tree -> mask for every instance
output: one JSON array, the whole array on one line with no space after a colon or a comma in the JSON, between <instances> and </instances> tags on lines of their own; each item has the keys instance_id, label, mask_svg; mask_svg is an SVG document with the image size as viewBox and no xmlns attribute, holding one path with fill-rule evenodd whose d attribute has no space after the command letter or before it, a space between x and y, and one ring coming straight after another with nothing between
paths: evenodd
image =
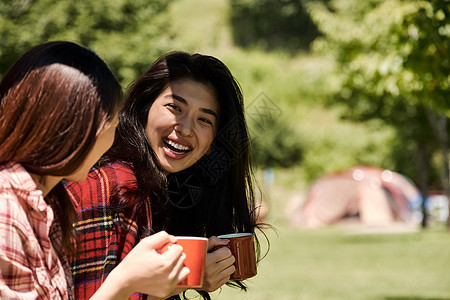
<instances>
[{"instance_id":1,"label":"tree","mask_svg":"<svg viewBox=\"0 0 450 300\"><path fill-rule=\"evenodd\" d=\"M298 135L292 127L287 122L287 121L279 117L270 117L264 116L255 120L250 120L250 127L252 151L255 155L255 161L258 167L264 169L278 167L287 168L299 163L302 159L303 147Z\"/></svg>"},{"instance_id":2,"label":"tree","mask_svg":"<svg viewBox=\"0 0 450 300\"><path fill-rule=\"evenodd\" d=\"M157 57L167 50L167 42L171 37L166 35L165 30L168 21L163 17L169 2L165 0L98 0L94 1L86 0L73 1L69 0L10 0L0 2L0 77L18 57L32 46L46 41L59 39L73 41L90 48L98 53L114 71L123 85L125 86L144 72Z\"/></svg>"},{"instance_id":3,"label":"tree","mask_svg":"<svg viewBox=\"0 0 450 300\"><path fill-rule=\"evenodd\" d=\"M335 83L332 101L345 107L344 117L356 121L364 121L370 119L379 119L395 128L400 142L408 148L415 148L415 153L407 153L417 165L415 177L419 183L422 194L426 198L434 162L438 161L441 169L441 182L434 183L444 189L450 199L449 176L448 140L450 109L449 94L450 54L450 3L445 0L417 1L412 0L368 1L349 0L345 1L333 0L328 2L312 1L308 3L307 10L323 35L314 41L314 50L332 57L336 64L336 69L330 81Z\"/></svg>"},{"instance_id":4,"label":"tree","mask_svg":"<svg viewBox=\"0 0 450 300\"><path fill-rule=\"evenodd\" d=\"M236 44L243 47L253 47L257 46L267 50L281 49L296 53L299 49L308 50L311 42L318 34L317 28L311 20L304 7L305 0L231 0L231 22L233 37Z\"/></svg>"}]
</instances>

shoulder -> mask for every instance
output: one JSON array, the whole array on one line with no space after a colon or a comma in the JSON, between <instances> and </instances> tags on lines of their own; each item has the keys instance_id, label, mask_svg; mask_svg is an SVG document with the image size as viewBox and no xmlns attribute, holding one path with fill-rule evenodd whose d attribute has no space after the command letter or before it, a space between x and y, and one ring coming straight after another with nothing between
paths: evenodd
<instances>
[{"instance_id":1,"label":"shoulder","mask_svg":"<svg viewBox=\"0 0 450 300\"><path fill-rule=\"evenodd\" d=\"M17 164L0 165L0 197L1 201L0 210L0 221L3 227L8 226L19 228L28 227L28 214L33 214L45 209L46 205L42 197L42 191L36 190L36 186L30 176L21 165Z\"/></svg>"},{"instance_id":2,"label":"shoulder","mask_svg":"<svg viewBox=\"0 0 450 300\"><path fill-rule=\"evenodd\" d=\"M0 278L2 272L5 271L5 277L0 279L3 283L5 288L8 286L13 286L17 283L29 282L29 278L24 275L29 269L29 262L31 257L36 257L40 245L35 237L35 233L28 217L26 206L23 206L19 198L13 193L7 193L4 191L0 191L0 197L2 201L2 205L0 205L0 265L2 265L0 272ZM28 251L34 249L34 251Z\"/></svg>"},{"instance_id":3,"label":"shoulder","mask_svg":"<svg viewBox=\"0 0 450 300\"><path fill-rule=\"evenodd\" d=\"M0 196L2 204L0 207L0 222L4 228L7 225L14 227L26 220L26 208L21 201L18 196L13 190L9 189L0 188Z\"/></svg>"},{"instance_id":4,"label":"shoulder","mask_svg":"<svg viewBox=\"0 0 450 300\"><path fill-rule=\"evenodd\" d=\"M88 201L96 203L90 203L94 206L97 202L107 203L111 194L122 189L131 189L137 187L136 176L131 168L121 163L110 163L98 168L91 169L86 179L81 182L68 182L65 186L68 193L74 203L75 207L79 206L81 201L85 202ZM83 204L85 207L86 203Z\"/></svg>"},{"instance_id":5,"label":"shoulder","mask_svg":"<svg viewBox=\"0 0 450 300\"><path fill-rule=\"evenodd\" d=\"M97 175L114 179L119 179L122 181L136 181L136 177L134 171L128 166L121 163L111 163L96 169L92 174L93 176ZM97 173L93 173L96 171L97 171Z\"/></svg>"},{"instance_id":6,"label":"shoulder","mask_svg":"<svg viewBox=\"0 0 450 300\"><path fill-rule=\"evenodd\" d=\"M19 194L13 189L0 188L0 197L1 201L0 210L0 233L1 231L0 245L1 251L6 251L5 247L15 252L17 250L30 238L34 235L32 225L30 222L30 218L36 217L36 212L31 211L25 200L21 198Z\"/></svg>"},{"instance_id":7,"label":"shoulder","mask_svg":"<svg viewBox=\"0 0 450 300\"><path fill-rule=\"evenodd\" d=\"M36 186L33 180L28 172L24 168L21 164L8 163L6 164L0 165L0 189L7 189L24 190L26 191L31 190L35 190Z\"/></svg>"}]
</instances>

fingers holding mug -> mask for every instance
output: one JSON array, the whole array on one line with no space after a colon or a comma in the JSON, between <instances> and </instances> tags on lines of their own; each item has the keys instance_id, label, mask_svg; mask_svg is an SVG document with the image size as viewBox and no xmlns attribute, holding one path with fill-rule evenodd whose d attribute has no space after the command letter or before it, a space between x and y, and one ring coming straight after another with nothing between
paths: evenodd
<instances>
[{"instance_id":1,"label":"fingers holding mug","mask_svg":"<svg viewBox=\"0 0 450 300\"><path fill-rule=\"evenodd\" d=\"M234 263L235 259L230 250L227 247L223 246L219 248L215 247L213 252L209 252L206 256L205 271L205 277L203 286L203 290L210 292L212 292L218 289L230 279L230 275L235 271Z\"/></svg>"}]
</instances>

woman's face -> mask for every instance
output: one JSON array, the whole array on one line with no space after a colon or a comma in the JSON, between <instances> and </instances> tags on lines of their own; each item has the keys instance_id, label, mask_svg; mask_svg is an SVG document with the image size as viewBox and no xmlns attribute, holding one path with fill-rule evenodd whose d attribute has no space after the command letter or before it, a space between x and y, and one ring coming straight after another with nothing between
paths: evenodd
<instances>
[{"instance_id":1,"label":"woman's face","mask_svg":"<svg viewBox=\"0 0 450 300\"><path fill-rule=\"evenodd\" d=\"M159 163L166 173L173 173L181 171L191 166L207 153L212 143L217 131L219 112L218 102L213 90L204 84L188 79L184 79L169 83L168 87L161 93L152 105L149 111L148 116L147 125L145 130L147 138L155 153Z\"/></svg>"},{"instance_id":2,"label":"woman's face","mask_svg":"<svg viewBox=\"0 0 450 300\"><path fill-rule=\"evenodd\" d=\"M89 171L92 167L100 158L112 145L114 140L115 132L118 122L117 113L110 122L106 123L104 128L98 135L95 143L91 150L85 159L80 167L73 173L65 178L70 181L80 182L84 180L88 176Z\"/></svg>"}]
</instances>

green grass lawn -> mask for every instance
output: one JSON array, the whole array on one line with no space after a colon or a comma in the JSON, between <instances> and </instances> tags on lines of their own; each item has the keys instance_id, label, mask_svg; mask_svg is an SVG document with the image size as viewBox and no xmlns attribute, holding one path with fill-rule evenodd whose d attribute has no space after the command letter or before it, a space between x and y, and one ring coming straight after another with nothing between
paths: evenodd
<instances>
[{"instance_id":1,"label":"green grass lawn","mask_svg":"<svg viewBox=\"0 0 450 300\"><path fill-rule=\"evenodd\" d=\"M450 299L450 233L442 229L431 229L414 233L392 234L352 234L341 229L302 230L285 226L277 229L279 235L269 232L271 248L269 254L260 262L257 276L248 280L249 291L244 293L229 287L224 287L221 292L215 292L212 299L278 299L282 300L319 299L341 299L426 300L437 300Z\"/></svg>"},{"instance_id":2,"label":"green grass lawn","mask_svg":"<svg viewBox=\"0 0 450 300\"><path fill-rule=\"evenodd\" d=\"M288 179L295 177L290 170L284 174L278 171L275 183L269 194L271 200L268 222L276 227L276 231L266 230L270 241L270 251L258 266L258 275L246 281L250 289L246 293L226 286L220 291L213 293L213 300L234 299L265 300L376 300L450 300L450 232L442 225L435 225L428 229L398 233L386 231L371 231L363 229L383 229L360 226L353 227L349 225L311 230L295 228L289 224L286 212L287 205L294 189L285 188L289 185ZM267 245L259 233L263 250L267 250Z\"/></svg>"}]
</instances>

